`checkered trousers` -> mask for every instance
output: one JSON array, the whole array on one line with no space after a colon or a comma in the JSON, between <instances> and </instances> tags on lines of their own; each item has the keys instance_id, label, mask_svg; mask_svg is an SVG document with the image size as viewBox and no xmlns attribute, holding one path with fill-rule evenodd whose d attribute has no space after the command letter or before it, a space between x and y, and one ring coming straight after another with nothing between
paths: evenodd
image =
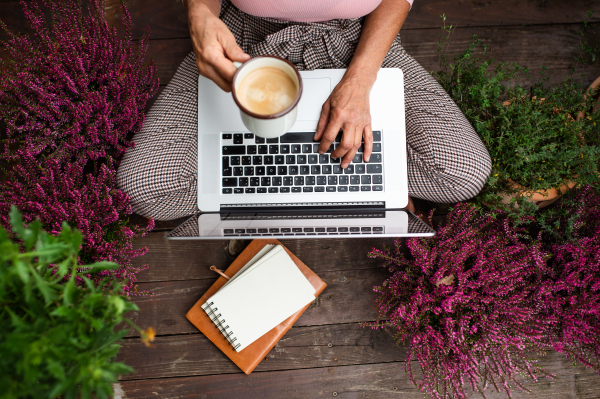
<instances>
[{"instance_id":1,"label":"checkered trousers","mask_svg":"<svg viewBox=\"0 0 600 399\"><path fill-rule=\"evenodd\" d=\"M491 170L491 162L488 152L472 127L455 104L430 74L404 51L398 34L381 67L402 69L404 73L405 91L405 107L408 155L408 184L410 196L441 203L457 202L473 197L481 190ZM120 165L117 176L119 186L130 195L134 212L160 220L169 220L189 215L197 211L197 84L198 74L194 54L190 53L179 67L175 75L149 111L144 126L134 137L135 147L128 149ZM221 18L233 33L239 45L252 56L270 54L287 58L301 70L344 68L350 61L361 34L362 19L338 20L316 23L302 23L255 17L242 12L227 0L223 0Z\"/></svg>"}]
</instances>

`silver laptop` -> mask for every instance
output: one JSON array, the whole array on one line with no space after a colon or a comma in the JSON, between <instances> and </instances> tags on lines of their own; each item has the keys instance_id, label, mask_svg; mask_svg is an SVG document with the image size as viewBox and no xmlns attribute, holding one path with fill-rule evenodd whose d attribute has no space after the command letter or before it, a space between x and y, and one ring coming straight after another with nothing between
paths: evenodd
<instances>
[{"instance_id":1,"label":"silver laptop","mask_svg":"<svg viewBox=\"0 0 600 399\"><path fill-rule=\"evenodd\" d=\"M274 139L265 139L248 132L243 123L230 93L222 92L212 81L200 76L198 90L198 206L202 211L168 234L168 238L218 239L240 236L251 238L270 236L288 236L285 238L337 237L341 235L378 236L431 236L436 232L405 209L408 199L403 72L398 68L381 69L370 95L372 126L374 140L372 156L367 164L363 159L363 147L359 149L351 165L345 169L340 168L340 159L332 160L329 155L339 143L339 135L326 154L318 155L318 143L313 140L322 105L345 72L342 68L300 72L303 80L303 94L299 104L297 120L289 133Z\"/></svg>"}]
</instances>

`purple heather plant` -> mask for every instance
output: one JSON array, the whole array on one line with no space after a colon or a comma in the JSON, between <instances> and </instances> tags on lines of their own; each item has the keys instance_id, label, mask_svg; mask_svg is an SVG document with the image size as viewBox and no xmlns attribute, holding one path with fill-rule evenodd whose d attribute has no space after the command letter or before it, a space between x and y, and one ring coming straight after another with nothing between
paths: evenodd
<instances>
[{"instance_id":1,"label":"purple heather plant","mask_svg":"<svg viewBox=\"0 0 600 399\"><path fill-rule=\"evenodd\" d=\"M536 293L529 288L537 281L547 258L538 240L532 240L523 229L514 227L509 220L479 215L473 206L465 203L456 206L447 216L447 223L432 238L414 238L407 240L410 258L402 254L402 241L396 240L393 249L373 250L368 256L381 259L392 274L381 286L373 288L379 295L376 301L378 321L364 324L373 328L389 327L398 343L408 341L410 346L405 368L414 384L434 398L468 398L466 387L483 394L490 384L510 395L512 386L524 387L516 380L517 375L526 375L535 380L541 375L548 376L538 365L532 354L544 354L546 348L542 342L543 334L554 322L552 318L538 315ZM417 360L424 376L417 382L411 364L412 359Z\"/></svg>"},{"instance_id":2,"label":"purple heather plant","mask_svg":"<svg viewBox=\"0 0 600 399\"><path fill-rule=\"evenodd\" d=\"M21 2L26 17L33 31L31 35L14 35L0 20L0 26L12 37L6 43L2 43L10 57L0 61L0 118L6 122L8 139L4 155L9 159L16 157L19 148L36 157L42 156L65 162L85 164L88 159L95 160L110 156L117 160L132 143L129 136L141 128L144 120L143 110L148 99L156 93L158 84L153 63L144 65L144 56L147 49L149 32L139 40L137 52L133 50L131 38L131 19L126 7L122 5L123 37L119 37L116 28L110 28L103 18L104 0L91 0L87 13L83 13L80 1L66 0L43 0L51 15L52 25L48 22L38 2Z\"/></svg>"},{"instance_id":3,"label":"purple heather plant","mask_svg":"<svg viewBox=\"0 0 600 399\"><path fill-rule=\"evenodd\" d=\"M569 359L579 362L600 372L600 193L587 186L575 197L574 201L569 201L566 214L576 215L576 218L564 217L558 223L559 228L566 229L568 223L572 223L571 241L555 242L549 249L553 256L549 259L544 281L540 289L543 296L542 304L547 315L559 321L548 333L550 344L554 349L567 355Z\"/></svg>"},{"instance_id":4,"label":"purple heather plant","mask_svg":"<svg viewBox=\"0 0 600 399\"><path fill-rule=\"evenodd\" d=\"M151 219L146 228L140 228L127 222L127 217L132 214L129 197L124 193L115 187L115 176L114 165L110 157L106 165L101 165L96 176L87 173L84 178L83 167L77 164L67 164L62 166L55 160L48 160L42 164L30 155L20 155L18 164L12 168L12 178L0 187L0 225L10 226L9 213L11 205L15 205L21 212L26 223L39 219L47 232L57 236L61 232L63 221L82 232L83 239L79 259L80 264L88 264L100 261L111 261L119 264L120 268L101 272L97 275L87 277L98 282L108 275L125 282L124 292L129 295L136 279L135 274L143 268L132 266L131 259L146 253L147 248L133 249L133 238L145 235L155 225Z\"/></svg>"}]
</instances>

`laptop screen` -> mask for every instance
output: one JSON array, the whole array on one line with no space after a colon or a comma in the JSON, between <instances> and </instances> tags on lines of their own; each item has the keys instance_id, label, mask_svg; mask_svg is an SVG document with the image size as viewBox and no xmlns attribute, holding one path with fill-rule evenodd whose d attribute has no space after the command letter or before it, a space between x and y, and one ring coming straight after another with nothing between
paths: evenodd
<instances>
[{"instance_id":1,"label":"laptop screen","mask_svg":"<svg viewBox=\"0 0 600 399\"><path fill-rule=\"evenodd\" d=\"M170 239L227 239L236 237L257 238L280 236L287 238L339 238L344 236L363 237L371 237L375 235L386 237L400 237L431 236L435 235L435 231L412 213L405 210L387 210L383 209L361 210L354 209L334 211L326 210L264 211L240 211L223 213L198 213L165 236Z\"/></svg>"}]
</instances>

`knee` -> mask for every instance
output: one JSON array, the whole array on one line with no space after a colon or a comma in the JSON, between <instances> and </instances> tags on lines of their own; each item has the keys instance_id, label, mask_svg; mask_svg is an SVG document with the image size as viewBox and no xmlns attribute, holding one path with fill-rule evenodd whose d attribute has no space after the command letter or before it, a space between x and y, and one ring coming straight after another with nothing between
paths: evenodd
<instances>
[{"instance_id":1,"label":"knee","mask_svg":"<svg viewBox=\"0 0 600 399\"><path fill-rule=\"evenodd\" d=\"M123 158L118 168L116 177L117 187L129 196L130 201L133 211L138 214L147 217L151 217L156 219L156 215L150 212L152 201L151 195L153 182L149 179L149 175L144 169L143 164L135 155L135 147L129 149Z\"/></svg>"},{"instance_id":2,"label":"knee","mask_svg":"<svg viewBox=\"0 0 600 399\"><path fill-rule=\"evenodd\" d=\"M452 202L458 202L467 200L476 196L482 189L486 183L492 169L491 157L482 142L480 147L465 152L463 159L458 161L461 163L461 172L457 175L454 183L456 188L455 195Z\"/></svg>"}]
</instances>

